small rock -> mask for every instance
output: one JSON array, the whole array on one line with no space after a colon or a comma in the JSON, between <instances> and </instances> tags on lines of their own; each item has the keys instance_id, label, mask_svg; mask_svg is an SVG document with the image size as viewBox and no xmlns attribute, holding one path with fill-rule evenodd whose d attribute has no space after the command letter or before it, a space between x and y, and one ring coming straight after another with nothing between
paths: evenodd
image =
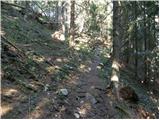
<instances>
[{"instance_id":1,"label":"small rock","mask_svg":"<svg viewBox=\"0 0 160 120\"><path fill-rule=\"evenodd\" d=\"M83 104L84 103L83 99L81 102L80 100L80 104Z\"/></svg>"},{"instance_id":2,"label":"small rock","mask_svg":"<svg viewBox=\"0 0 160 120\"><path fill-rule=\"evenodd\" d=\"M45 43L43 43L47 46L49 44Z\"/></svg>"},{"instance_id":3,"label":"small rock","mask_svg":"<svg viewBox=\"0 0 160 120\"><path fill-rule=\"evenodd\" d=\"M47 91L49 87L49 85L47 83L44 87L44 91Z\"/></svg>"},{"instance_id":4,"label":"small rock","mask_svg":"<svg viewBox=\"0 0 160 120\"><path fill-rule=\"evenodd\" d=\"M80 118L80 115L78 113L74 113L74 115L76 118Z\"/></svg>"},{"instance_id":5,"label":"small rock","mask_svg":"<svg viewBox=\"0 0 160 120\"><path fill-rule=\"evenodd\" d=\"M68 94L68 90L66 89L60 89L60 93L61 91L62 95L67 96Z\"/></svg>"},{"instance_id":6,"label":"small rock","mask_svg":"<svg viewBox=\"0 0 160 120\"><path fill-rule=\"evenodd\" d=\"M97 103L97 101L94 96L93 97L90 93L86 93L86 99L90 101L93 105Z\"/></svg>"},{"instance_id":7,"label":"small rock","mask_svg":"<svg viewBox=\"0 0 160 120\"><path fill-rule=\"evenodd\" d=\"M58 117L57 113L56 115L55 113L55 117Z\"/></svg>"}]
</instances>

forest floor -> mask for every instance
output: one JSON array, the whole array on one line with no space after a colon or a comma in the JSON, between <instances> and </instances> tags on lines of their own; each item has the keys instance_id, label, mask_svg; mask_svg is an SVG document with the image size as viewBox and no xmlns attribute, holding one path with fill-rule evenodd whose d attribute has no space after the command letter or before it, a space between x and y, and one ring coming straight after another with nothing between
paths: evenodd
<instances>
[{"instance_id":1,"label":"forest floor","mask_svg":"<svg viewBox=\"0 0 160 120\"><path fill-rule=\"evenodd\" d=\"M71 93L68 95L67 100L69 104L69 108L65 108L71 111L75 118L100 118L116 118L116 113L114 109L112 109L110 98L108 97L107 96L104 91L106 87L101 78L99 77L98 72L98 67L101 62L100 63L100 59L96 54L95 56L90 62L89 60L85 66L87 68L86 72L82 73L75 78L77 79L72 79L68 81L69 83L68 85L71 89ZM70 118L70 116L69 114L65 114L63 118Z\"/></svg>"},{"instance_id":2,"label":"forest floor","mask_svg":"<svg viewBox=\"0 0 160 120\"><path fill-rule=\"evenodd\" d=\"M124 101L117 102L112 94L106 91L106 87L110 81L111 63L109 56L110 52L109 53L110 46L104 47L99 45L94 49L89 46L86 42L89 36L85 36L76 38L78 42L74 50L68 49L68 43L54 40L51 37L52 31L35 21L31 20L24 20L23 16L13 7L5 6L2 10L2 28L1 32L2 38L2 69L1 73L2 77L1 84L1 106L2 110L1 115L2 118L50 118L50 119L57 118L104 118L153 118L157 118L158 114L156 107L158 103L148 95L142 87L136 83L133 83L133 87L138 94L140 101L138 104L129 103ZM128 73L122 73L122 81L125 77L131 84L130 78L126 78ZM65 89L68 93L65 95L60 91Z\"/></svg>"}]
</instances>

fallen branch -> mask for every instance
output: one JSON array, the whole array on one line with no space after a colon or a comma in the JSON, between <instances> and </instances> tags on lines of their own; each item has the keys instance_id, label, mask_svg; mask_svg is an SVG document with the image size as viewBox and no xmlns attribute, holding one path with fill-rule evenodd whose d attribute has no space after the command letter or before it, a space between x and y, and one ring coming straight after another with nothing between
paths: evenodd
<instances>
[{"instance_id":1,"label":"fallen branch","mask_svg":"<svg viewBox=\"0 0 160 120\"><path fill-rule=\"evenodd\" d=\"M25 9L25 7L15 4L11 3L6 3L8 2L1 1L2 6L4 4L12 6L22 8L20 9Z\"/></svg>"},{"instance_id":2,"label":"fallen branch","mask_svg":"<svg viewBox=\"0 0 160 120\"><path fill-rule=\"evenodd\" d=\"M16 80L14 81L26 88L31 90L35 92L37 92L37 89L31 85L21 80L14 78L12 79Z\"/></svg>"},{"instance_id":3,"label":"fallen branch","mask_svg":"<svg viewBox=\"0 0 160 120\"><path fill-rule=\"evenodd\" d=\"M19 49L18 47L8 40L7 39L6 37L2 36L1 36L3 40L1 41L4 42L5 42L10 45L16 49L21 53L28 59L31 59L29 58L28 57L23 50ZM46 71L45 69L40 66L37 62L33 61L33 62L37 64L39 68ZM25 59L21 54L20 55L21 57ZM30 73L28 69L26 69L29 73ZM50 65L54 65L52 64L50 63Z\"/></svg>"},{"instance_id":4,"label":"fallen branch","mask_svg":"<svg viewBox=\"0 0 160 120\"><path fill-rule=\"evenodd\" d=\"M129 112L128 112L123 108L117 105L116 104L115 108L126 115L130 118L131 118L131 116Z\"/></svg>"},{"instance_id":5,"label":"fallen branch","mask_svg":"<svg viewBox=\"0 0 160 120\"><path fill-rule=\"evenodd\" d=\"M9 40L8 41L6 37L2 36L1 35L2 39L2 42L6 42L7 43L16 49L21 53L24 55L26 54L22 51L22 50L17 47L15 46L17 45L15 45L11 42ZM22 57L22 56L21 55L21 57Z\"/></svg>"}]
</instances>

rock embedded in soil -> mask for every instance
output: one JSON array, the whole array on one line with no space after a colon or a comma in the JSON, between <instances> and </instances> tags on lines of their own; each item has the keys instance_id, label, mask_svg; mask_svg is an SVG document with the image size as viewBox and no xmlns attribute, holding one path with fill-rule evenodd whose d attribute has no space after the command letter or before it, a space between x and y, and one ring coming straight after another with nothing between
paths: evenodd
<instances>
[{"instance_id":1,"label":"rock embedded in soil","mask_svg":"<svg viewBox=\"0 0 160 120\"><path fill-rule=\"evenodd\" d=\"M97 101L94 96L89 93L86 93L86 99L90 101L93 105L97 103Z\"/></svg>"},{"instance_id":2,"label":"rock embedded in soil","mask_svg":"<svg viewBox=\"0 0 160 120\"><path fill-rule=\"evenodd\" d=\"M68 94L68 90L66 89L60 89L60 93L65 96L69 95Z\"/></svg>"},{"instance_id":3,"label":"rock embedded in soil","mask_svg":"<svg viewBox=\"0 0 160 120\"><path fill-rule=\"evenodd\" d=\"M80 115L78 113L74 113L74 115L76 118L80 118Z\"/></svg>"}]
</instances>

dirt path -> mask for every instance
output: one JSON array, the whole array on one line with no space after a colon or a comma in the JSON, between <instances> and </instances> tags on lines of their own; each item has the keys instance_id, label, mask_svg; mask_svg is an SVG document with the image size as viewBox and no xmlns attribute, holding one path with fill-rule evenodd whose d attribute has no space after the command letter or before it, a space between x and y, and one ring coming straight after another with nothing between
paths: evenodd
<instances>
[{"instance_id":1,"label":"dirt path","mask_svg":"<svg viewBox=\"0 0 160 120\"><path fill-rule=\"evenodd\" d=\"M67 100L70 104L68 108L68 110L72 112L74 116L72 117L74 118L112 118L116 118L116 115L111 102L103 90L100 90L105 88L105 86L103 82L98 76L98 71L97 67L100 63L99 57L96 55L95 54L95 58L91 60L90 64L88 66L88 72L83 73L78 77L80 78L75 80L77 81L73 83L75 84L72 84L69 89L73 88L72 89L67 99ZM64 118L71 118L71 116L67 116L69 115L65 113Z\"/></svg>"}]
</instances>

